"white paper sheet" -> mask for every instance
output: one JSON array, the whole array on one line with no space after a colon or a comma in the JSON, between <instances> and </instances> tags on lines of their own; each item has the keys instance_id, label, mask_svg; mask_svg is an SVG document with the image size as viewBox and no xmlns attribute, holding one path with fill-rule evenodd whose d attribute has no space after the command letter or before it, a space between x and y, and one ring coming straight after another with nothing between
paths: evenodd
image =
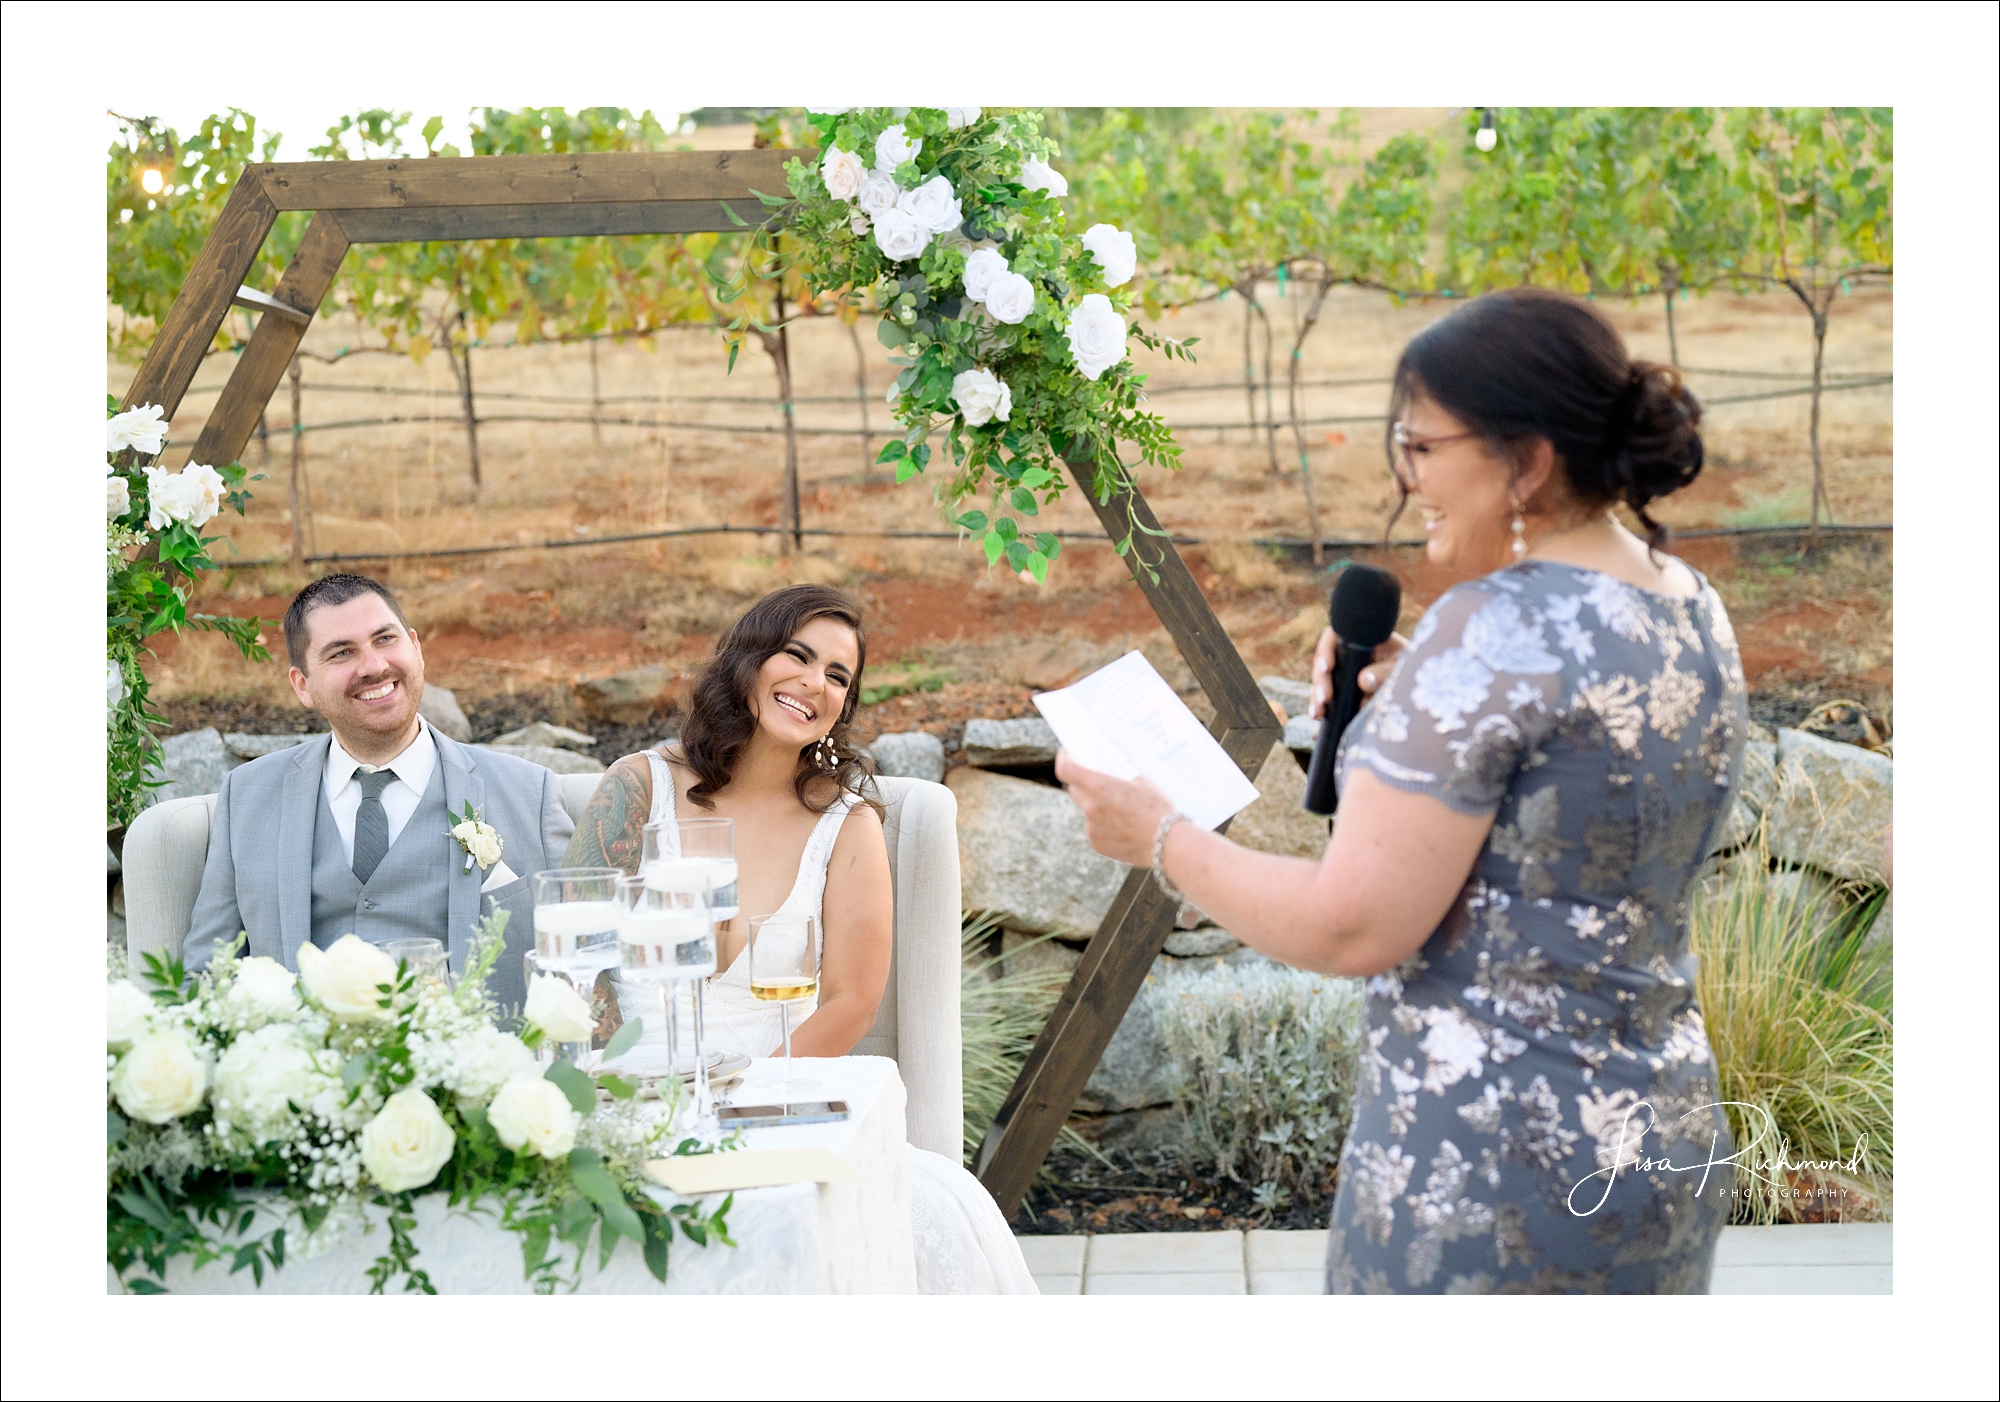
<instances>
[{"instance_id":1,"label":"white paper sheet","mask_svg":"<svg viewBox=\"0 0 2000 1402\"><path fill-rule=\"evenodd\" d=\"M1144 775L1166 793L1180 811L1205 828L1214 829L1254 800L1259 792L1142 654L1135 650L1065 689L1037 694L1033 700L1073 762L1126 780Z\"/></svg>"}]
</instances>

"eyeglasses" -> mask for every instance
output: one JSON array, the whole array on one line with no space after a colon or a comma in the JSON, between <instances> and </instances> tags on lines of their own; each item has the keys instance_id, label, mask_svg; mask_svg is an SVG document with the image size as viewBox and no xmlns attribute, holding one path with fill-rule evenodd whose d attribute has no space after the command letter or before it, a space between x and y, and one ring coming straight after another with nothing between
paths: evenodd
<instances>
[{"instance_id":1,"label":"eyeglasses","mask_svg":"<svg viewBox=\"0 0 2000 1402\"><path fill-rule=\"evenodd\" d=\"M1399 420L1392 424L1392 438L1395 448L1392 458L1393 469L1399 484L1407 491L1414 491L1418 485L1415 465L1412 456L1413 449L1427 449L1450 442L1478 438L1480 434L1469 432L1425 438L1411 438L1403 422Z\"/></svg>"}]
</instances>

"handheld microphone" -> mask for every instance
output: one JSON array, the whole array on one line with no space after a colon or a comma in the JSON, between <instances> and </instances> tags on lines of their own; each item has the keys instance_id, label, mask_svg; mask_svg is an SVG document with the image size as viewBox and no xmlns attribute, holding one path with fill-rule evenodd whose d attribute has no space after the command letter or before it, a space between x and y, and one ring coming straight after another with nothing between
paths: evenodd
<instances>
[{"instance_id":1,"label":"handheld microphone","mask_svg":"<svg viewBox=\"0 0 2000 1402\"><path fill-rule=\"evenodd\" d=\"M1401 593L1399 580L1387 570L1356 562L1339 573L1331 594L1328 619L1338 639L1329 680L1329 692L1308 771L1303 808L1314 815L1332 817L1338 801L1335 779L1335 756L1340 739L1365 700L1358 676L1371 660L1375 648L1392 637L1400 609Z\"/></svg>"}]
</instances>

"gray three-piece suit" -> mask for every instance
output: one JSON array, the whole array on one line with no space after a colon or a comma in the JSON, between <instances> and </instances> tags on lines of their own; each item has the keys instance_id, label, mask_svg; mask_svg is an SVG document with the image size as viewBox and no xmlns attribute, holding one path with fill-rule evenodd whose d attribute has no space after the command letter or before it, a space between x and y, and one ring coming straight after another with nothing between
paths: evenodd
<instances>
[{"instance_id":1,"label":"gray three-piece suit","mask_svg":"<svg viewBox=\"0 0 2000 1402\"><path fill-rule=\"evenodd\" d=\"M524 997L522 954L532 947L532 901L526 877L559 866L573 830L551 770L515 757L462 746L432 729L438 760L420 803L365 884L349 867L324 791L330 736L247 762L224 776L216 802L204 875L184 949L185 966L196 971L241 931L249 936L244 954L270 957L295 970L299 949L309 942L324 947L348 932L372 943L421 936L444 941L453 971L463 970L478 921L494 905L509 911L507 944L487 984L503 1007L518 1007ZM450 835L448 811L462 815L468 802L502 837L501 861L520 878L481 892L492 873L466 863L466 853Z\"/></svg>"}]
</instances>

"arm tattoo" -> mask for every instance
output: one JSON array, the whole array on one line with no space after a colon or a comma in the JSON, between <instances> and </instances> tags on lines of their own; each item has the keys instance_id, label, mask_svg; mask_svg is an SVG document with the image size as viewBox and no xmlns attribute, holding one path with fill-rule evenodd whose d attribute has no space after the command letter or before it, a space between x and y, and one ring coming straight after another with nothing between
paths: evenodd
<instances>
[{"instance_id":1,"label":"arm tattoo","mask_svg":"<svg viewBox=\"0 0 2000 1402\"><path fill-rule=\"evenodd\" d=\"M599 784L580 819L562 862L569 867L615 867L630 875L636 875L642 847L643 831L650 808L650 773L645 763L634 764L631 756L613 765Z\"/></svg>"}]
</instances>

